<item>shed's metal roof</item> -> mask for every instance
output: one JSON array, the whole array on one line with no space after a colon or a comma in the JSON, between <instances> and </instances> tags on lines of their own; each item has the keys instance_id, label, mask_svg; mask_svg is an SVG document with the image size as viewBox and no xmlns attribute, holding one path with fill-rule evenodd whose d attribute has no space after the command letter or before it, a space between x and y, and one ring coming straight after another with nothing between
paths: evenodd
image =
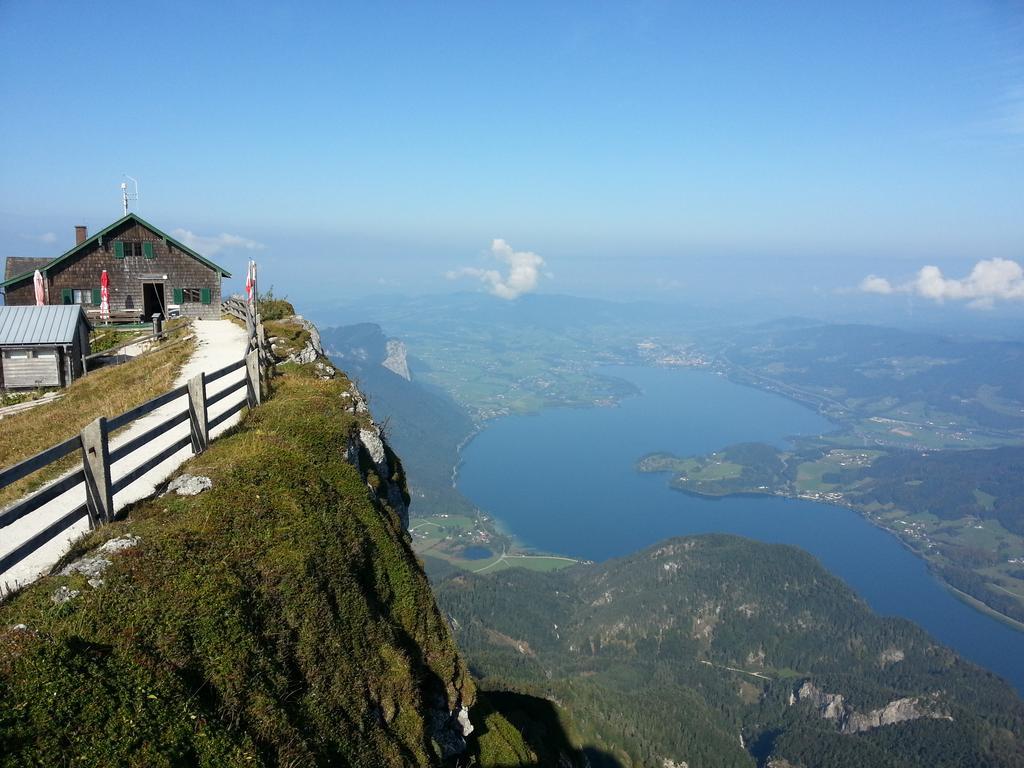
<instances>
[{"instance_id":1,"label":"shed's metal roof","mask_svg":"<svg viewBox=\"0 0 1024 768\"><path fill-rule=\"evenodd\" d=\"M65 305L25 306L0 306L0 345L47 344L72 344L79 322L88 322L79 304Z\"/></svg>"}]
</instances>

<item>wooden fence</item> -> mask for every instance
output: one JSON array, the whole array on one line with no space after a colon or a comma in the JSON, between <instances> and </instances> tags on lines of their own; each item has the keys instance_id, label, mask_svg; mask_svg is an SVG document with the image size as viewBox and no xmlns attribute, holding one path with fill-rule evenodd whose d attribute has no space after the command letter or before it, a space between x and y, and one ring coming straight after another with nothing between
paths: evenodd
<instances>
[{"instance_id":1,"label":"wooden fence","mask_svg":"<svg viewBox=\"0 0 1024 768\"><path fill-rule=\"evenodd\" d=\"M222 302L222 313L233 316L248 323L250 319L247 302L243 297L232 295Z\"/></svg>"},{"instance_id":2,"label":"wooden fence","mask_svg":"<svg viewBox=\"0 0 1024 768\"><path fill-rule=\"evenodd\" d=\"M182 385L113 418L100 417L85 427L81 433L0 472L0 490L76 452L81 454L81 467L27 496L0 512L0 531L84 483L86 500L0 557L0 575L87 516L91 527L110 522L116 517L112 497L190 444L194 455L203 452L209 445L211 431L244 408L258 407L264 396L264 368L262 362L265 336L259 314L249 314L246 302L240 302L250 330L247 352L243 358L209 374L201 373ZM188 407L112 450L109 444L109 434L186 395ZM168 445L139 465L115 478L112 466L142 448L171 429L186 422L190 425L189 434ZM246 396L212 419L208 418L209 407L246 388ZM244 367L246 373L242 379L211 395L207 393L207 386Z\"/></svg>"},{"instance_id":3,"label":"wooden fence","mask_svg":"<svg viewBox=\"0 0 1024 768\"><path fill-rule=\"evenodd\" d=\"M85 371L89 371L90 363L105 357L113 357L128 347L149 342L162 342L172 336L188 329L189 325L184 323L173 327L162 329L160 333L156 333L130 338L110 348L84 356L83 360ZM120 361L114 360L108 361L103 367L113 364L122 364L132 358L127 358ZM141 354L146 354L155 350L150 349ZM181 337L174 342L175 344L185 337ZM167 346L161 346L161 350Z\"/></svg>"}]
</instances>

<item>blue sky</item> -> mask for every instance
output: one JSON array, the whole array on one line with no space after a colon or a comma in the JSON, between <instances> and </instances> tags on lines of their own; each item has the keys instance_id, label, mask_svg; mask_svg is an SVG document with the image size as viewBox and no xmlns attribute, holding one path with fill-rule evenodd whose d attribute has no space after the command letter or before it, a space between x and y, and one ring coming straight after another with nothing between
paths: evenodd
<instances>
[{"instance_id":1,"label":"blue sky","mask_svg":"<svg viewBox=\"0 0 1024 768\"><path fill-rule=\"evenodd\" d=\"M1024 8L1021 2L737 3L323 3L43 3L6 0L0 4L0 140L0 255L45 255L66 249L76 222L100 228L119 216L118 186L125 172L141 181L140 213L165 230L186 230L231 268L255 253L278 291L302 298L329 290L335 294L487 287L470 274L449 281L448 271L502 269L490 250L494 237L544 258L541 290L605 295L778 293L795 299L856 286L867 274L883 275L897 286L928 263L961 278L981 259L1024 259Z\"/></svg>"}]
</instances>

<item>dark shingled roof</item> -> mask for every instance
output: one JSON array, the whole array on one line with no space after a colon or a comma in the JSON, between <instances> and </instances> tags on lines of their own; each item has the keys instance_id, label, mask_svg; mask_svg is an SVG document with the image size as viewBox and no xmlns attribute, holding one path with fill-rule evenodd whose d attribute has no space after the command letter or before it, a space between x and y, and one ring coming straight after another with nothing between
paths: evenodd
<instances>
[{"instance_id":1,"label":"dark shingled roof","mask_svg":"<svg viewBox=\"0 0 1024 768\"><path fill-rule=\"evenodd\" d=\"M32 273L36 270L42 269L53 260L52 258L20 257L7 257L6 262L4 280L6 281L27 273Z\"/></svg>"},{"instance_id":2,"label":"dark shingled roof","mask_svg":"<svg viewBox=\"0 0 1024 768\"><path fill-rule=\"evenodd\" d=\"M208 260L186 245L173 238L142 219L135 213L128 214L94 235L88 238L60 256L53 259L35 259L8 257L5 279L0 283L0 288L5 288L12 280L11 270L15 271L13 277L20 278L26 273L45 267L52 269L74 257L97 242L102 246L105 237L119 226L130 221L145 227L196 260L219 273L223 277L230 278L231 274L221 267ZM36 262L35 266L28 266L25 262ZM15 266L12 266L11 260L15 261Z\"/></svg>"}]
</instances>

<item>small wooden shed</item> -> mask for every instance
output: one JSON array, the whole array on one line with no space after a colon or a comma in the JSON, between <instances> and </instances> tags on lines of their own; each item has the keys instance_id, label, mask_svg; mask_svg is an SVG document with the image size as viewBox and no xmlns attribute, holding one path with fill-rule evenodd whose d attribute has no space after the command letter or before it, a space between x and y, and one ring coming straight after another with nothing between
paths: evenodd
<instances>
[{"instance_id":1,"label":"small wooden shed","mask_svg":"<svg viewBox=\"0 0 1024 768\"><path fill-rule=\"evenodd\" d=\"M14 389L66 386L84 373L83 357L90 353L89 332L91 327L81 306L76 304L66 305L22 306L0 306L0 388Z\"/></svg>"}]
</instances>

